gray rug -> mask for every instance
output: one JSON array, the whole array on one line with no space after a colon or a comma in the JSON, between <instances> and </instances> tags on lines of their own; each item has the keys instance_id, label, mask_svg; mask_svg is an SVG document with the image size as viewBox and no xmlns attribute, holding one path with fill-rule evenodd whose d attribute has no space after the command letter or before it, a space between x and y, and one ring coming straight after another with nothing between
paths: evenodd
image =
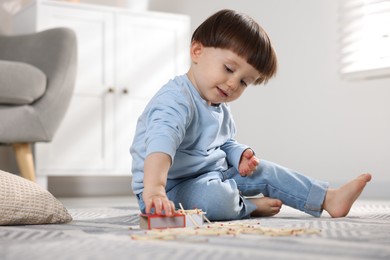
<instances>
[{"instance_id":1,"label":"gray rug","mask_svg":"<svg viewBox=\"0 0 390 260\"><path fill-rule=\"evenodd\" d=\"M380 201L357 201L347 218L332 219L325 215L320 218L314 218L285 206L281 213L274 217L257 219L263 227L283 228L305 228L321 230L321 234L278 237L259 235L219 236L194 240L185 238L179 241L137 241L131 239L131 235L142 233L138 228L138 209L134 207L124 208L120 207L116 208L69 209L74 221L68 224L58 225L16 226L0 227L0 260L19 259L48 259L52 260L71 259L107 259L111 260L130 259L168 259L172 260L231 259L239 260L248 259L384 259L390 259L390 202Z\"/></svg>"}]
</instances>

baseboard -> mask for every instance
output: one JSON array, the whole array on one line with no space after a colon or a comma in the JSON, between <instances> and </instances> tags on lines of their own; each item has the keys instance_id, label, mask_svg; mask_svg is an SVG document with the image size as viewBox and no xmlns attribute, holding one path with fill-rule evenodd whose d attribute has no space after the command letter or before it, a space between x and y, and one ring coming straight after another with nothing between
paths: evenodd
<instances>
[{"instance_id":1,"label":"baseboard","mask_svg":"<svg viewBox=\"0 0 390 260\"><path fill-rule=\"evenodd\" d=\"M67 197L112 196L120 196L133 195L131 188L131 176L103 177L86 176L68 177L60 177L49 177L48 182L48 190L54 195L58 197ZM374 181L374 180L368 184L362 193L360 198L367 199L390 199L390 181ZM339 187L344 183L332 182L332 187Z\"/></svg>"},{"instance_id":2,"label":"baseboard","mask_svg":"<svg viewBox=\"0 0 390 260\"><path fill-rule=\"evenodd\" d=\"M129 176L101 177L103 176L66 176L68 177L60 176L49 176L48 179L48 190L56 197L83 197L106 196L122 196L133 195L131 187L131 177Z\"/></svg>"}]
</instances>

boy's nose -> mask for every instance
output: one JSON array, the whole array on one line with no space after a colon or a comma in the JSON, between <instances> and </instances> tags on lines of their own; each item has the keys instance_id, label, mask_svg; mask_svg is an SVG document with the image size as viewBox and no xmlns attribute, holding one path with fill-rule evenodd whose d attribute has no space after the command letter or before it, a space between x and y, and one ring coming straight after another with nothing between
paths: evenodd
<instances>
[{"instance_id":1,"label":"boy's nose","mask_svg":"<svg viewBox=\"0 0 390 260\"><path fill-rule=\"evenodd\" d=\"M235 79L234 78L230 78L227 82L228 87L231 91L235 91L237 87L237 83Z\"/></svg>"}]
</instances>

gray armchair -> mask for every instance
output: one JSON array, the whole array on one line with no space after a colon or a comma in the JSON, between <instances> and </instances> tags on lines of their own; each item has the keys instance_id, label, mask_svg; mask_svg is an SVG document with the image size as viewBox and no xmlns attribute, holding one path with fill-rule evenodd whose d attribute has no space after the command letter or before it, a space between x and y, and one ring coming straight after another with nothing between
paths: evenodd
<instances>
[{"instance_id":1,"label":"gray armchair","mask_svg":"<svg viewBox=\"0 0 390 260\"><path fill-rule=\"evenodd\" d=\"M75 83L77 56L77 46L76 35L71 29L63 28L56 28L30 34L11 36L0 35L0 144L12 145L15 153L21 176L35 182L35 172L32 148L32 144L39 142L47 142L51 141L64 116L70 102Z\"/></svg>"}]
</instances>

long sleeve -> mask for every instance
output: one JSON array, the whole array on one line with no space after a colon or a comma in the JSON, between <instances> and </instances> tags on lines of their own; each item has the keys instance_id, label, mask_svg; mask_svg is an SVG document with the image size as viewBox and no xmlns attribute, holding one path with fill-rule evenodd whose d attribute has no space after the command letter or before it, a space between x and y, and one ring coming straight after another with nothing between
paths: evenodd
<instances>
[{"instance_id":1,"label":"long sleeve","mask_svg":"<svg viewBox=\"0 0 390 260\"><path fill-rule=\"evenodd\" d=\"M234 139L231 139L221 146L221 149L226 153L228 164L236 168L238 171L238 168L241 156L244 151L245 150L250 147L239 143Z\"/></svg>"}]
</instances>

